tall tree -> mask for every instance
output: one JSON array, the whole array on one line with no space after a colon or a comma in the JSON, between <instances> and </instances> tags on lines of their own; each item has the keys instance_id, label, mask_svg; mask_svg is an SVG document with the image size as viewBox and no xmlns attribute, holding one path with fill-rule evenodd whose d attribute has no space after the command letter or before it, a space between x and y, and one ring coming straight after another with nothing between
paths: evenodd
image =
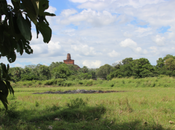
<instances>
[{"instance_id":1,"label":"tall tree","mask_svg":"<svg viewBox=\"0 0 175 130\"><path fill-rule=\"evenodd\" d=\"M38 73L41 80L42 79L43 80L50 79L51 75L50 72L49 67L44 65L40 65L38 69L37 70Z\"/></svg>"},{"instance_id":2,"label":"tall tree","mask_svg":"<svg viewBox=\"0 0 175 130\"><path fill-rule=\"evenodd\" d=\"M126 58L122 60L122 63L123 65L128 64L133 61L133 58L129 57L131 58Z\"/></svg>"},{"instance_id":3,"label":"tall tree","mask_svg":"<svg viewBox=\"0 0 175 130\"><path fill-rule=\"evenodd\" d=\"M48 0L11 0L13 6L9 5L6 0L0 0L0 59L2 56L7 57L7 58L10 63L14 62L16 59L16 53L20 53L22 55L24 51L28 54L34 53L31 47L30 46L30 42L32 38L31 27L31 22L33 22L36 28L37 36L37 38L40 32L43 36L43 40L46 44L50 41L52 33L50 26L49 28L49 24L47 21L46 16L53 16L55 15L44 11L49 8ZM9 65L6 66L5 64L1 63L0 80L0 99L7 110L7 103L8 105L7 97L9 92L14 93L13 89L10 84L9 79L10 81L10 77L8 73L9 69Z\"/></svg>"},{"instance_id":4,"label":"tall tree","mask_svg":"<svg viewBox=\"0 0 175 130\"><path fill-rule=\"evenodd\" d=\"M171 70L171 71L175 70L175 58L171 57L167 59L166 58L165 65L166 69Z\"/></svg>"},{"instance_id":5,"label":"tall tree","mask_svg":"<svg viewBox=\"0 0 175 130\"><path fill-rule=\"evenodd\" d=\"M141 78L153 76L154 69L152 65L150 63L148 59L144 58L140 58L140 59L133 60L132 63L132 68L131 68L133 73L133 77L134 76L138 78Z\"/></svg>"},{"instance_id":6,"label":"tall tree","mask_svg":"<svg viewBox=\"0 0 175 130\"><path fill-rule=\"evenodd\" d=\"M59 65L59 66L54 68L52 71L53 76L55 79L60 78L66 78L71 75L71 73L68 67L68 65L63 63L64 64Z\"/></svg>"},{"instance_id":7,"label":"tall tree","mask_svg":"<svg viewBox=\"0 0 175 130\"><path fill-rule=\"evenodd\" d=\"M107 64L106 64L102 66L98 69L97 69L96 73L99 78L103 78L106 79L108 74L109 74L115 69L113 67Z\"/></svg>"},{"instance_id":8,"label":"tall tree","mask_svg":"<svg viewBox=\"0 0 175 130\"><path fill-rule=\"evenodd\" d=\"M89 70L88 70L87 66L83 66L83 68L81 68L80 67L79 72L85 73L88 73Z\"/></svg>"}]
</instances>

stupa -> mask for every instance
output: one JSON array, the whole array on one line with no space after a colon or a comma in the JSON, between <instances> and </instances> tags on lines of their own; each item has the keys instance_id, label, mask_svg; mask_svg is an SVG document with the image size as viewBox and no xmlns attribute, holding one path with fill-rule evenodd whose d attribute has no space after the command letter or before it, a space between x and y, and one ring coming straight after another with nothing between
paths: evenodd
<instances>
[{"instance_id":1,"label":"stupa","mask_svg":"<svg viewBox=\"0 0 175 130\"><path fill-rule=\"evenodd\" d=\"M71 59L71 56L69 52L67 55L67 59L65 60L64 61L65 64L72 65L76 66L77 71L80 67L78 65L74 64L74 60Z\"/></svg>"},{"instance_id":2,"label":"stupa","mask_svg":"<svg viewBox=\"0 0 175 130\"><path fill-rule=\"evenodd\" d=\"M71 56L69 52L67 55L67 60L64 60L64 63L67 64L73 64L74 66L74 60L71 59Z\"/></svg>"}]
</instances>

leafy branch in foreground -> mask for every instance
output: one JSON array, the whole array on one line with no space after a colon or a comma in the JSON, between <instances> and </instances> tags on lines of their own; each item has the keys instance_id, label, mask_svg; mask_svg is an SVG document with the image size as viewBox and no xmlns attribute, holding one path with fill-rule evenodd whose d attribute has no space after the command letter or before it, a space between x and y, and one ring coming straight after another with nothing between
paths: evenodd
<instances>
[{"instance_id":1,"label":"leafy branch in foreground","mask_svg":"<svg viewBox=\"0 0 175 130\"><path fill-rule=\"evenodd\" d=\"M46 16L54 16L56 15L45 11L49 6L49 1L47 0L11 0L13 6L9 5L8 5L6 0L0 0L0 58L4 56L7 57L8 61L11 63L15 61L16 59L16 53L20 53L21 55L25 52L24 51L28 54L32 54L33 52L32 48L30 46L30 42L32 38L31 27L31 23L33 22L35 26L37 34L37 39L40 32L43 36L43 40L46 44L47 43L51 40L52 31L46 18ZM10 78L8 74L9 66L10 65L5 66L2 62L1 64L1 68L0 87L0 99L7 110L7 100L8 92L14 93L13 89L10 84Z\"/></svg>"},{"instance_id":2,"label":"leafy branch in foreground","mask_svg":"<svg viewBox=\"0 0 175 130\"><path fill-rule=\"evenodd\" d=\"M7 97L9 92L13 94L14 94L14 91L11 85L10 84L9 80L11 80L9 74L8 76L9 66L8 64L6 68L6 65L2 63L0 65L1 66L0 73L0 100L1 100L3 104L6 109L8 108L7 103L8 105Z\"/></svg>"}]
</instances>

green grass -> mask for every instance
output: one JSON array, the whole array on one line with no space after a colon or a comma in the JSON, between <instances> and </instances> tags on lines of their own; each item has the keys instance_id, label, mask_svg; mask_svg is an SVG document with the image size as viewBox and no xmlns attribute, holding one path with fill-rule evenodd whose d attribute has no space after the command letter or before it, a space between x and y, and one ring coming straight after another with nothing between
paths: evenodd
<instances>
[{"instance_id":1,"label":"green grass","mask_svg":"<svg viewBox=\"0 0 175 130\"><path fill-rule=\"evenodd\" d=\"M42 81L35 81L37 80L29 81L20 81L16 83L12 83L12 86L15 88L34 88L53 87L80 87L84 86L89 87L93 86L98 87L122 87L127 88L127 87L131 88L131 87L135 88L140 87L174 87L175 82L175 78L161 75L162 76L156 77L152 77L136 79L132 78L115 78L109 81L105 80L97 79L99 80L72 80L74 81L69 80L57 79L56 80L54 79Z\"/></svg>"},{"instance_id":2,"label":"green grass","mask_svg":"<svg viewBox=\"0 0 175 130\"><path fill-rule=\"evenodd\" d=\"M6 113L1 103L0 105L0 130L28 130L33 130L38 129L47 130L52 127L53 130L77 130L81 129L88 130L153 130L171 130L175 129L175 124L170 124L169 121L175 122L175 97L174 78L168 77L152 77L154 78L134 79L130 78L126 79L114 79L110 81L95 81L100 82L93 86L81 86L64 87L50 86L22 88L15 88L15 98L11 94L8 98L9 102L9 109ZM126 92L91 94L40 94L31 94L35 92L54 91L76 90L75 89L111 90L124 91ZM112 88L110 84L114 84ZM165 88L164 84L168 84ZM152 85L155 83L157 85Z\"/></svg>"}]
</instances>

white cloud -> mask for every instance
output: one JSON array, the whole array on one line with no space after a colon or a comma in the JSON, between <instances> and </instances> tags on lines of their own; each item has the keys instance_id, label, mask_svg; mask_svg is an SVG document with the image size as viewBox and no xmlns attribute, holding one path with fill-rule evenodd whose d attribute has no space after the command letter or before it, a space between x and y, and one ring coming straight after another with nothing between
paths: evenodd
<instances>
[{"instance_id":1,"label":"white cloud","mask_svg":"<svg viewBox=\"0 0 175 130\"><path fill-rule=\"evenodd\" d=\"M34 45L31 45L31 47L34 51L34 54L39 54L46 53L47 49L47 46L44 44L38 44Z\"/></svg>"},{"instance_id":2,"label":"white cloud","mask_svg":"<svg viewBox=\"0 0 175 130\"><path fill-rule=\"evenodd\" d=\"M24 68L24 65L18 63L13 66L18 67Z\"/></svg>"},{"instance_id":3,"label":"white cloud","mask_svg":"<svg viewBox=\"0 0 175 130\"><path fill-rule=\"evenodd\" d=\"M81 23L98 27L101 26L108 25L116 21L117 20L115 15L113 16L110 12L106 11L104 11L100 12L89 9L85 10L84 10L78 14L73 15L69 14L70 15L63 15L66 17L61 17L57 20L58 24L62 24L67 25L72 23L76 25L80 25ZM64 12L64 11L62 13L66 14Z\"/></svg>"},{"instance_id":4,"label":"white cloud","mask_svg":"<svg viewBox=\"0 0 175 130\"><path fill-rule=\"evenodd\" d=\"M84 8L89 9L87 8L95 9L96 11L96 9L100 10L105 8L106 6L107 5L103 2L95 2L97 3L91 2L86 2L88 3L84 3L77 7L80 8Z\"/></svg>"},{"instance_id":5,"label":"white cloud","mask_svg":"<svg viewBox=\"0 0 175 130\"><path fill-rule=\"evenodd\" d=\"M123 47L127 47L133 50L134 52L142 54L147 54L148 53L146 49L143 50L141 47L138 47L136 42L131 39L125 39L124 41L120 42L120 46Z\"/></svg>"},{"instance_id":6,"label":"white cloud","mask_svg":"<svg viewBox=\"0 0 175 130\"><path fill-rule=\"evenodd\" d=\"M129 39L126 39L120 43L121 47L128 47L132 48L137 46L137 43L133 41L134 40L127 38Z\"/></svg>"},{"instance_id":7,"label":"white cloud","mask_svg":"<svg viewBox=\"0 0 175 130\"><path fill-rule=\"evenodd\" d=\"M76 14L78 12L74 9L65 9L67 10L63 10L61 13L61 15L65 16L66 17L70 16L71 15Z\"/></svg>"},{"instance_id":8,"label":"white cloud","mask_svg":"<svg viewBox=\"0 0 175 130\"><path fill-rule=\"evenodd\" d=\"M165 44L165 37L161 37L160 35L156 35L154 39L153 39L159 47L160 46L161 46Z\"/></svg>"},{"instance_id":9,"label":"white cloud","mask_svg":"<svg viewBox=\"0 0 175 130\"><path fill-rule=\"evenodd\" d=\"M120 54L114 50L113 51L108 53L108 56L112 57L116 57L120 56Z\"/></svg>"},{"instance_id":10,"label":"white cloud","mask_svg":"<svg viewBox=\"0 0 175 130\"><path fill-rule=\"evenodd\" d=\"M77 3L83 3L89 1L87 0L69 0L69 1Z\"/></svg>"},{"instance_id":11,"label":"white cloud","mask_svg":"<svg viewBox=\"0 0 175 130\"><path fill-rule=\"evenodd\" d=\"M94 49L93 47L89 47L88 45L81 44L79 45L72 45L71 47L74 51L78 52L82 55L87 56L92 56L97 55L97 54Z\"/></svg>"},{"instance_id":12,"label":"white cloud","mask_svg":"<svg viewBox=\"0 0 175 130\"><path fill-rule=\"evenodd\" d=\"M77 7L80 8L84 8L88 9L89 8L97 10L107 9L114 8L114 7L117 8L128 7L139 8L143 7L147 5L152 5L164 2L164 0L138 0L140 1L134 0L71 0L69 1L79 3L81 4Z\"/></svg>"},{"instance_id":13,"label":"white cloud","mask_svg":"<svg viewBox=\"0 0 175 130\"><path fill-rule=\"evenodd\" d=\"M60 44L58 43L60 42L53 42L51 41L48 45L48 51L50 55L58 54L61 50L62 49Z\"/></svg>"},{"instance_id":14,"label":"white cloud","mask_svg":"<svg viewBox=\"0 0 175 130\"><path fill-rule=\"evenodd\" d=\"M55 13L57 9L54 7L53 6L49 6L49 8L45 11L51 13Z\"/></svg>"},{"instance_id":15,"label":"white cloud","mask_svg":"<svg viewBox=\"0 0 175 130\"><path fill-rule=\"evenodd\" d=\"M150 28L146 28L138 27L136 31L135 32L139 37L143 37L149 35L153 33L151 28L149 27Z\"/></svg>"},{"instance_id":16,"label":"white cloud","mask_svg":"<svg viewBox=\"0 0 175 130\"><path fill-rule=\"evenodd\" d=\"M101 65L101 61L97 60L95 61L85 60L84 62L83 60L83 65L88 67L89 68L99 68Z\"/></svg>"},{"instance_id":17,"label":"white cloud","mask_svg":"<svg viewBox=\"0 0 175 130\"><path fill-rule=\"evenodd\" d=\"M155 46L151 46L150 48L152 53L153 51L154 53L158 52L157 47Z\"/></svg>"}]
</instances>

